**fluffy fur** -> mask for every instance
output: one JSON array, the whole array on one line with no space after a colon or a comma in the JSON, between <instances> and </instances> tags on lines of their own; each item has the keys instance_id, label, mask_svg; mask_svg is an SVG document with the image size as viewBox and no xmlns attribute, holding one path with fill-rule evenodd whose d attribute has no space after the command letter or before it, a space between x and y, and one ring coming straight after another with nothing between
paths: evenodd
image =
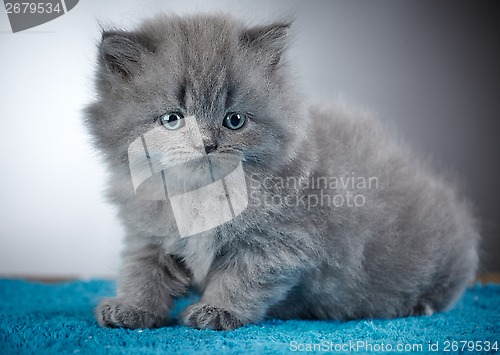
<instances>
[{"instance_id":1,"label":"fluffy fur","mask_svg":"<svg viewBox=\"0 0 500 355\"><path fill-rule=\"evenodd\" d=\"M306 106L293 87L283 54L288 44L289 23L277 23L249 28L229 16L203 16L180 17L163 16L147 21L134 31L110 30L102 32L96 79L99 98L87 108L87 126L110 171L108 197L119 209L119 215L126 229L125 247L117 297L105 300L96 308L96 318L102 326L135 328L165 325L174 299L194 286L201 294L201 300L187 309L181 316L184 324L198 328L231 329L268 318L350 319L364 317L397 317L430 313L450 307L474 276L478 261L477 248L479 237L475 222L465 202L459 198L450 184L434 174L405 148L395 142L375 119L337 106ZM218 147L209 154L242 156L252 198L249 207L235 219L219 227L192 237L179 238L169 201L146 201L135 196L128 164L127 149L133 140L158 125L158 116L171 111L196 116L205 144ZM361 206L311 206L300 203L255 203L266 196L306 198L320 193L315 187L298 184L280 184L287 176L309 181L315 177L350 177L377 177L377 187L339 186L322 190L324 196L363 194L366 203ZM221 125L226 112L243 112L249 119L242 129L233 132ZM251 183L257 178L266 184Z\"/></svg>"}]
</instances>

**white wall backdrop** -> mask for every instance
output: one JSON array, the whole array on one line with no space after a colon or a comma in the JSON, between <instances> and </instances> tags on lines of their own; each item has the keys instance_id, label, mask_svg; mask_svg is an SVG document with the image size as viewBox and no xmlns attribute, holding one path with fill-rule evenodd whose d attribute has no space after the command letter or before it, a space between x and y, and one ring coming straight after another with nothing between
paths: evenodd
<instances>
[{"instance_id":1,"label":"white wall backdrop","mask_svg":"<svg viewBox=\"0 0 500 355\"><path fill-rule=\"evenodd\" d=\"M290 58L307 97L326 100L340 96L374 110L397 127L417 149L462 174L469 196L477 202L478 210L485 216L487 233L494 234L498 213L489 208L496 203L498 189L492 190L500 175L496 160L498 107L494 87L498 82L498 46L479 33L465 32L468 9L456 14L448 8L436 7L432 3L379 1L375 2L275 1L111 1L82 0L74 9L60 18L30 30L12 34L4 8L0 12L0 276L48 276L106 277L116 275L122 232L114 208L105 203L101 195L106 173L92 148L83 126L81 110L94 97L92 82L97 45L100 35L98 22L127 28L160 11L186 13L223 10L236 13L247 22L258 23L292 14L296 15L295 36ZM494 17L480 20L486 33L489 28ZM490 237L494 249L498 240Z\"/></svg>"}]
</instances>

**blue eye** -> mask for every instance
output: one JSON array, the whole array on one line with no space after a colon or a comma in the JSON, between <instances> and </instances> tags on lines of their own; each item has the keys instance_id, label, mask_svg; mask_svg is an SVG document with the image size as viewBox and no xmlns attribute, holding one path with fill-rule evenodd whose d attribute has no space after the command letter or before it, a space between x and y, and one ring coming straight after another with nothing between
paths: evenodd
<instances>
[{"instance_id":1,"label":"blue eye","mask_svg":"<svg viewBox=\"0 0 500 355\"><path fill-rule=\"evenodd\" d=\"M163 126L170 130L176 130L184 126L185 124L182 114L174 112L170 113L167 113L161 117L161 122Z\"/></svg>"},{"instance_id":2,"label":"blue eye","mask_svg":"<svg viewBox=\"0 0 500 355\"><path fill-rule=\"evenodd\" d=\"M242 128L246 121L246 117L244 114L238 113L228 113L225 117L223 123L224 126L232 130L237 130L241 128Z\"/></svg>"}]
</instances>

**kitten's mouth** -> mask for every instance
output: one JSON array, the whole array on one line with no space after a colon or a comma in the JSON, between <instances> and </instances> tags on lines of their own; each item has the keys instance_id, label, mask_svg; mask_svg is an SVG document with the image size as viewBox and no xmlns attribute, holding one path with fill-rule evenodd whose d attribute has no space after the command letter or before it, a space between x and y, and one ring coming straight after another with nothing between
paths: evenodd
<instances>
[{"instance_id":1,"label":"kitten's mouth","mask_svg":"<svg viewBox=\"0 0 500 355\"><path fill-rule=\"evenodd\" d=\"M161 174L163 174L165 179L169 195L177 195L201 188L208 185L216 182L227 176L241 165L241 161L238 156L232 155L222 155L210 154L210 155L188 160L175 166L162 169Z\"/></svg>"}]
</instances>

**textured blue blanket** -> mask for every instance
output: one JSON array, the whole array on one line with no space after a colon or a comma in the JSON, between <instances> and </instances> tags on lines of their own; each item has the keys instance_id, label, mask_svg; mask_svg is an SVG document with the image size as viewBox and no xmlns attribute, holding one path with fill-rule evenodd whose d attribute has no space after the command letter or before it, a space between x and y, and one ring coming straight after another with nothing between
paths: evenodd
<instances>
[{"instance_id":1,"label":"textured blue blanket","mask_svg":"<svg viewBox=\"0 0 500 355\"><path fill-rule=\"evenodd\" d=\"M125 353L139 354L162 353L273 353L322 351L342 353L384 352L413 350L421 353L450 351L489 350L493 352L500 347L500 285L477 286L470 288L453 310L428 317L416 317L401 319L378 319L343 322L333 321L269 321L225 332L190 329L175 324L164 328L151 330L101 329L93 318L92 310L100 297L114 295L114 283L106 281L75 282L51 285L14 280L0 280L0 354L35 353L51 354L98 353L118 354ZM177 302L175 314L193 300L185 299Z\"/></svg>"}]
</instances>

